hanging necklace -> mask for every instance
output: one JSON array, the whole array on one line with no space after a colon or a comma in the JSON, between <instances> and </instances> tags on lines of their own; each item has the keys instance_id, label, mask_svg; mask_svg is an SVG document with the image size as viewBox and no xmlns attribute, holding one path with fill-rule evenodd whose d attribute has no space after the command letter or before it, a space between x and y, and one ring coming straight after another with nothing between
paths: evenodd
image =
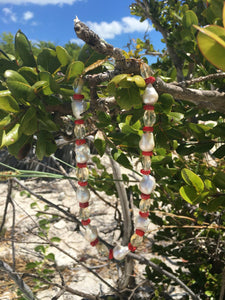
<instances>
[{"instance_id":1,"label":"hanging necklace","mask_svg":"<svg viewBox=\"0 0 225 300\"><path fill-rule=\"evenodd\" d=\"M75 120L74 132L76 139L75 144L76 166L76 174L78 181L78 187L76 193L76 198L79 203L81 223L85 228L85 238L90 244L92 246L96 248L100 255L106 256L110 259L122 260L130 251L134 252L138 246L142 244L145 232L147 231L150 221L148 217L151 204L151 200L150 196L156 185L155 178L150 175L151 171L151 158L153 154L153 150L155 145L153 134L153 126L156 120L156 116L154 110L154 105L158 99L158 94L152 85L155 81L154 77L145 78L146 86L143 96L143 107L144 111L143 120L144 125L143 130L143 134L140 140L139 145L142 156L142 168L140 172L143 176L139 184L140 195L141 199L139 205L139 214L136 219L135 226L135 233L131 236L130 241L127 246L117 245L113 248L109 249L105 244L99 241L97 229L96 227L91 225L89 204L90 196L90 192L87 186L88 185L89 171L87 165L87 163L90 157L90 150L85 138L86 131L85 126L85 121L82 114L87 110L87 105L82 94L82 80L79 81L72 99L72 109Z\"/></svg>"}]
</instances>

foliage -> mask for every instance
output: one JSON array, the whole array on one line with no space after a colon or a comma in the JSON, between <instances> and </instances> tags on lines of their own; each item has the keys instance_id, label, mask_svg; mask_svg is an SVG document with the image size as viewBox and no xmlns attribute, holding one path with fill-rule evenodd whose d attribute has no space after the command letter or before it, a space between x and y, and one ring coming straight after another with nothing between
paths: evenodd
<instances>
[{"instance_id":1,"label":"foliage","mask_svg":"<svg viewBox=\"0 0 225 300\"><path fill-rule=\"evenodd\" d=\"M152 171L158 184L153 199L150 216L151 222L157 225L159 229L154 235L153 252L168 258L177 260L177 268L172 272L184 282L202 299L219 299L224 266L225 190L224 164L225 148L224 140L225 134L224 114L191 104L164 93L160 95L155 107L157 119L154 129L156 145L152 159ZM81 75L97 73L115 68L110 60L106 62L105 57L95 52L86 44L80 52L78 62L71 52L60 46L54 49L45 48L35 57L30 43L22 32L18 32L15 37L16 59L1 52L0 61L0 143L1 147L7 146L10 153L21 159L25 157L32 146L39 160L56 152L58 138L65 135L66 127L61 114L55 108L70 105L70 98L73 93L73 84ZM202 26L213 24L222 25L221 0L205 1L170 1L145 0L140 2L147 4L149 15L136 3L131 5L131 12L140 17L142 21L150 17L156 29L162 33L166 48L163 55L152 67L156 75L168 82L176 80L181 81L208 75L217 72L216 68L207 61L198 49L197 40L197 30L193 25ZM139 157L138 143L143 132L141 97L146 84L140 75L121 74L97 87L97 96L103 98L114 96L118 102L108 106L106 110L90 110L88 117L89 131L96 132L94 144L100 156L109 148L112 157L124 167L131 169L130 159ZM89 181L90 186L98 191L103 191L108 195L117 194L112 176L101 163L97 156L93 159L94 165ZM172 282L147 266L145 275L154 283L156 297ZM192 83L192 87L202 90L217 89L224 92L225 81L223 79ZM128 193L132 192L135 206L139 205L139 188L135 184L126 189ZM138 51L134 52L137 57L141 51L149 49L149 43L138 41ZM86 100L91 97L89 89L85 85L84 90ZM167 268L159 258L155 263ZM224 57L218 56L220 64ZM128 177L124 174L124 180L129 181ZM70 114L69 109L64 115Z\"/></svg>"}]
</instances>

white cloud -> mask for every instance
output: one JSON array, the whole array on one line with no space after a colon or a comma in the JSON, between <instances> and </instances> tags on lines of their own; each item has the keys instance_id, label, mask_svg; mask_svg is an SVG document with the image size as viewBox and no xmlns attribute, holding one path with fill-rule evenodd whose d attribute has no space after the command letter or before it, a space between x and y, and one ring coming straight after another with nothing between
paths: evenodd
<instances>
[{"instance_id":1,"label":"white cloud","mask_svg":"<svg viewBox=\"0 0 225 300\"><path fill-rule=\"evenodd\" d=\"M2 11L4 15L3 21L6 23L10 22L8 21L16 22L17 20L16 14L14 13L13 12L10 8L5 7L5 8L2 9Z\"/></svg>"},{"instance_id":2,"label":"white cloud","mask_svg":"<svg viewBox=\"0 0 225 300\"><path fill-rule=\"evenodd\" d=\"M83 0L0 0L0 4L12 4L16 5L27 4L46 5L50 4L55 5L60 5L67 4L71 5L76 2L81 1Z\"/></svg>"},{"instance_id":3,"label":"white cloud","mask_svg":"<svg viewBox=\"0 0 225 300\"><path fill-rule=\"evenodd\" d=\"M84 45L84 41L80 39L77 39L73 38L69 40L71 41L69 42L73 43L78 44L76 45L83 46Z\"/></svg>"},{"instance_id":4,"label":"white cloud","mask_svg":"<svg viewBox=\"0 0 225 300\"><path fill-rule=\"evenodd\" d=\"M29 11L25 11L27 12L24 12L23 16L23 20L26 21L27 21L33 18L34 16L33 12Z\"/></svg>"},{"instance_id":5,"label":"white cloud","mask_svg":"<svg viewBox=\"0 0 225 300\"><path fill-rule=\"evenodd\" d=\"M151 31L154 27L150 26L147 20L141 23L136 18L127 16L121 19L121 21L113 21L110 23L104 22L100 22L100 23L88 21L87 25L101 37L105 39L112 39L116 36L124 33L143 32L147 31L147 30Z\"/></svg>"}]
</instances>

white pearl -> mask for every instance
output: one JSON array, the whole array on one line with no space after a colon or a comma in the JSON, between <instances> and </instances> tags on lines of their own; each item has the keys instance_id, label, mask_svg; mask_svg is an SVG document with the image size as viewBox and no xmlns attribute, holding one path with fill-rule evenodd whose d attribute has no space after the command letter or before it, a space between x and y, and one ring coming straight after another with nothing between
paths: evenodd
<instances>
[{"instance_id":1,"label":"white pearl","mask_svg":"<svg viewBox=\"0 0 225 300\"><path fill-rule=\"evenodd\" d=\"M155 188L156 184L155 179L153 176L149 175L143 175L143 177L139 184L139 189L143 194L147 194L147 195L152 193L152 192Z\"/></svg>"},{"instance_id":2,"label":"white pearl","mask_svg":"<svg viewBox=\"0 0 225 300\"><path fill-rule=\"evenodd\" d=\"M98 235L96 226L94 226L88 225L87 227L86 225L85 238L86 240L90 242L91 242L97 239Z\"/></svg>"},{"instance_id":3,"label":"white pearl","mask_svg":"<svg viewBox=\"0 0 225 300\"><path fill-rule=\"evenodd\" d=\"M147 132L143 134L139 143L139 146L142 151L152 151L154 149L155 145L154 141L153 134L152 132Z\"/></svg>"},{"instance_id":4,"label":"white pearl","mask_svg":"<svg viewBox=\"0 0 225 300\"><path fill-rule=\"evenodd\" d=\"M88 161L90 156L90 150L87 144L83 144L81 145L76 145L75 150L76 158L76 162L79 163L84 163Z\"/></svg>"},{"instance_id":5,"label":"white pearl","mask_svg":"<svg viewBox=\"0 0 225 300\"><path fill-rule=\"evenodd\" d=\"M120 260L124 259L129 252L128 246L124 246L118 245L114 247L113 250L113 256L116 260Z\"/></svg>"},{"instance_id":6,"label":"white pearl","mask_svg":"<svg viewBox=\"0 0 225 300\"><path fill-rule=\"evenodd\" d=\"M72 108L73 113L76 119L81 119L84 117L80 115L84 112L85 112L87 106L86 102L82 100L83 101L77 100L72 100L71 106Z\"/></svg>"},{"instance_id":7,"label":"white pearl","mask_svg":"<svg viewBox=\"0 0 225 300\"><path fill-rule=\"evenodd\" d=\"M148 230L148 228L150 221L148 218L143 218L140 216L138 216L136 220L136 229L138 229L144 231L144 232Z\"/></svg>"},{"instance_id":8,"label":"white pearl","mask_svg":"<svg viewBox=\"0 0 225 300\"><path fill-rule=\"evenodd\" d=\"M143 95L143 102L146 104L154 105L157 102L158 98L158 94L152 85L153 84L148 84Z\"/></svg>"},{"instance_id":9,"label":"white pearl","mask_svg":"<svg viewBox=\"0 0 225 300\"><path fill-rule=\"evenodd\" d=\"M83 187L79 186L77 189L76 194L76 198L78 202L85 203L89 201L90 197L90 192L88 188L87 187Z\"/></svg>"}]
</instances>

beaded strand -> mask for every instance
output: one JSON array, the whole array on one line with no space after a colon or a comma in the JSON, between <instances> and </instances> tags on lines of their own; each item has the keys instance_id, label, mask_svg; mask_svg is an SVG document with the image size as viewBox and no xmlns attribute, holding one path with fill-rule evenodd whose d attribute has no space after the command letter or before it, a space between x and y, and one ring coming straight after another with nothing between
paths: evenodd
<instances>
[{"instance_id":1,"label":"beaded strand","mask_svg":"<svg viewBox=\"0 0 225 300\"><path fill-rule=\"evenodd\" d=\"M154 110L154 105L158 99L158 94L152 85L155 81L155 77L149 77L145 79L146 87L143 97L143 107L144 111L143 121L144 125L143 130L143 134L139 143L139 147L142 155L142 168L140 172L143 176L139 184L139 189L141 193L141 200L139 204L139 214L136 219L135 226L135 232L131 237L129 244L126 246L116 245L113 249L108 249L106 245L99 241L97 229L95 226L90 225L90 212L89 208L90 192L87 187L88 183L89 171L87 165L90 155L90 150L86 142L85 136L86 132L85 127L85 122L83 118L83 114L86 110L87 105L81 92L82 86L78 84L72 99L72 110L76 119L74 122L75 126L74 131L76 139L75 144L76 166L77 167L76 174L78 181L78 187L76 193L77 202L79 202L81 223L86 228L85 238L90 244L92 246L96 248L100 255L108 256L109 259L123 260L130 251L134 252L138 246L142 244L145 232L147 231L150 221L148 217L151 204L151 200L150 196L156 185L155 178L150 175L151 171L151 158L153 154L153 150L155 146L153 134L153 126L156 120L156 116Z\"/></svg>"}]
</instances>

